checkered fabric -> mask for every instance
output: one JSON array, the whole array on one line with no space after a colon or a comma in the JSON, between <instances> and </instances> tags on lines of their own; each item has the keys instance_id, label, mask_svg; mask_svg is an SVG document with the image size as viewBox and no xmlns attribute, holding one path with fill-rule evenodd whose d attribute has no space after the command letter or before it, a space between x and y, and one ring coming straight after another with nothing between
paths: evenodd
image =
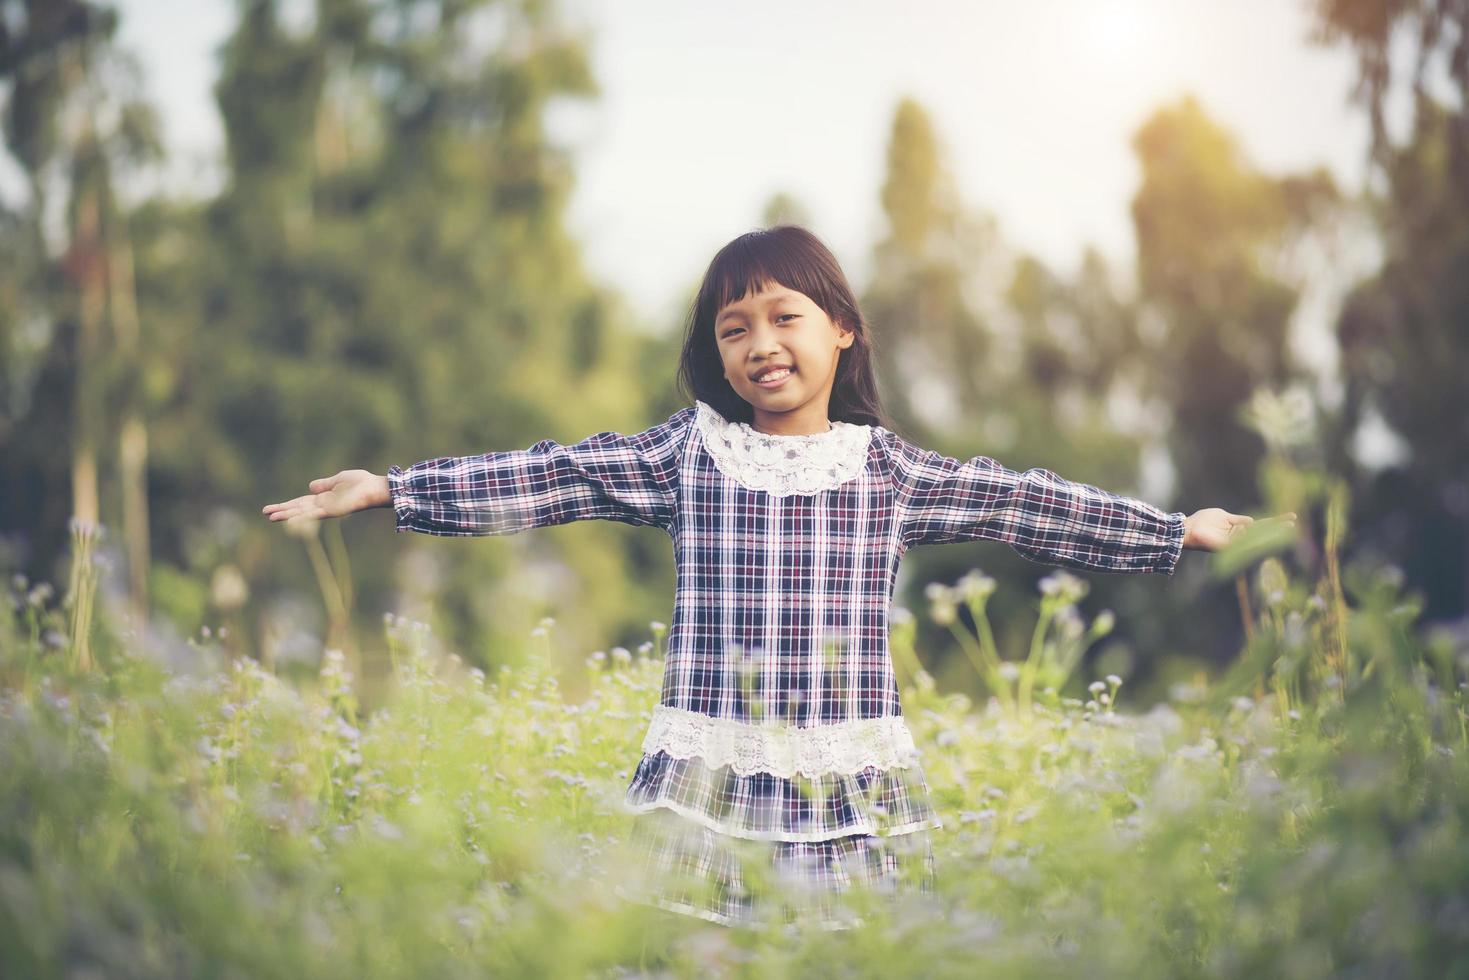
<instances>
[{"instance_id":1,"label":"checkered fabric","mask_svg":"<svg viewBox=\"0 0 1469 980\"><path fill-rule=\"evenodd\" d=\"M653 810L636 817L629 840L640 870L636 876L613 886L622 899L731 926L765 927L771 924L834 930L859 927L865 923L856 907L846 899L859 890L893 900L934 891L936 878L932 842L928 831L891 836L854 835L823 841L756 842L724 836L666 810Z\"/></svg>"},{"instance_id":2,"label":"checkered fabric","mask_svg":"<svg viewBox=\"0 0 1469 980\"><path fill-rule=\"evenodd\" d=\"M919 765L887 769L867 768L852 774L839 772L781 777L770 773L736 774L729 765L711 767L701 758L676 759L663 750L643 755L626 794L629 807L641 811L665 807L727 835L756 840L826 840L858 834L893 835L942 826L932 807L923 771Z\"/></svg>"},{"instance_id":3,"label":"checkered fabric","mask_svg":"<svg viewBox=\"0 0 1469 980\"><path fill-rule=\"evenodd\" d=\"M660 704L750 725L823 726L903 714L888 647L888 614L900 560L912 545L998 540L1032 561L1093 571L1173 574L1181 552L1184 516L1037 469L1015 472L982 455L963 461L919 448L886 428L870 425L856 474L812 495L752 489L721 468L705 444L703 424L731 425L701 402L636 435L601 432L569 446L545 439L525 449L429 460L387 473L398 530L449 536L506 534L588 518L662 528L673 541L677 578ZM725 875L716 847L744 837L761 839L771 861L783 854L873 854L904 835L924 839L939 823L929 806L921 768L815 774L734 774L656 752L644 754L627 792L631 811L657 809L699 829L698 866ZM769 436L773 457L793 455L775 446L782 439L822 439ZM830 885L841 876L818 873L814 880Z\"/></svg>"}]
</instances>

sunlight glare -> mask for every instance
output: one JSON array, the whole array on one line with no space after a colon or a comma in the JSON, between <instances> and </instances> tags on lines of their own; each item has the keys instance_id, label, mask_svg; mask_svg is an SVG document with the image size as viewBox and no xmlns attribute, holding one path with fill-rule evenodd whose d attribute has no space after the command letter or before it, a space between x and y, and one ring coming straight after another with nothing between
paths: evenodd
<instances>
[{"instance_id":1,"label":"sunlight glare","mask_svg":"<svg viewBox=\"0 0 1469 980\"><path fill-rule=\"evenodd\" d=\"M1101 57L1110 63L1133 58L1140 53L1146 28L1145 17L1134 0L1100 0L1087 6L1087 15L1083 27L1086 43Z\"/></svg>"}]
</instances>

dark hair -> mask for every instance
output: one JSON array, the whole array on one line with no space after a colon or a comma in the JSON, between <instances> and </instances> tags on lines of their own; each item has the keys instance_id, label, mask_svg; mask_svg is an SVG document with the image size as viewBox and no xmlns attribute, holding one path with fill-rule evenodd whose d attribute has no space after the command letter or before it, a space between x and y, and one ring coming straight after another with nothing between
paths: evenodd
<instances>
[{"instance_id":1,"label":"dark hair","mask_svg":"<svg viewBox=\"0 0 1469 980\"><path fill-rule=\"evenodd\" d=\"M769 284L777 284L808 296L832 319L855 334L852 346L840 351L828 409L830 420L891 427L880 403L872 362L872 344L867 325L845 276L832 252L811 232L799 226L786 224L749 232L727 243L712 259L688 314L687 331L680 359L678 385L688 398L702 400L728 420L752 422L754 408L736 392L725 377L714 331L714 319L720 309Z\"/></svg>"}]
</instances>

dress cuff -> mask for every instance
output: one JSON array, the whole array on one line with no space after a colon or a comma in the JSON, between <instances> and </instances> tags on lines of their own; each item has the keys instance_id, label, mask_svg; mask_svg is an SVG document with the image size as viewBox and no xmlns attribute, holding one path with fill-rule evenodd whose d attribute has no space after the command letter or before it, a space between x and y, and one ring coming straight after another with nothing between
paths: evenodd
<instances>
[{"instance_id":1,"label":"dress cuff","mask_svg":"<svg viewBox=\"0 0 1469 980\"><path fill-rule=\"evenodd\" d=\"M412 522L413 508L405 483L405 473L399 466L393 465L388 468L386 475L390 498L390 505L395 513L395 534L415 530Z\"/></svg>"},{"instance_id":2,"label":"dress cuff","mask_svg":"<svg viewBox=\"0 0 1469 980\"><path fill-rule=\"evenodd\" d=\"M1180 560L1185 532L1185 524L1186 514L1182 512L1174 512L1166 515L1164 548L1160 551L1154 570L1160 574L1173 575Z\"/></svg>"}]
</instances>

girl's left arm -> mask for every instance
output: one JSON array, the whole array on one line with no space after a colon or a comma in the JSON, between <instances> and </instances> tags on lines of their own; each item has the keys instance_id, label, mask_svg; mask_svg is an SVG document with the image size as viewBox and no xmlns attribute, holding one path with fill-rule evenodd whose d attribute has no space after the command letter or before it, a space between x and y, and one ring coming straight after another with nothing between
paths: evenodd
<instances>
[{"instance_id":1,"label":"girl's left arm","mask_svg":"<svg viewBox=\"0 0 1469 980\"><path fill-rule=\"evenodd\" d=\"M1022 556L1035 562L1105 572L1174 574L1184 547L1212 550L1223 546L1234 524L1248 524L1252 519L1214 508L1188 515L1181 512L1167 513L1146 502L1067 480L1042 467L1016 472L983 455L963 461L915 446L893 435L892 442L899 517L905 546L984 540L1002 541Z\"/></svg>"}]
</instances>

